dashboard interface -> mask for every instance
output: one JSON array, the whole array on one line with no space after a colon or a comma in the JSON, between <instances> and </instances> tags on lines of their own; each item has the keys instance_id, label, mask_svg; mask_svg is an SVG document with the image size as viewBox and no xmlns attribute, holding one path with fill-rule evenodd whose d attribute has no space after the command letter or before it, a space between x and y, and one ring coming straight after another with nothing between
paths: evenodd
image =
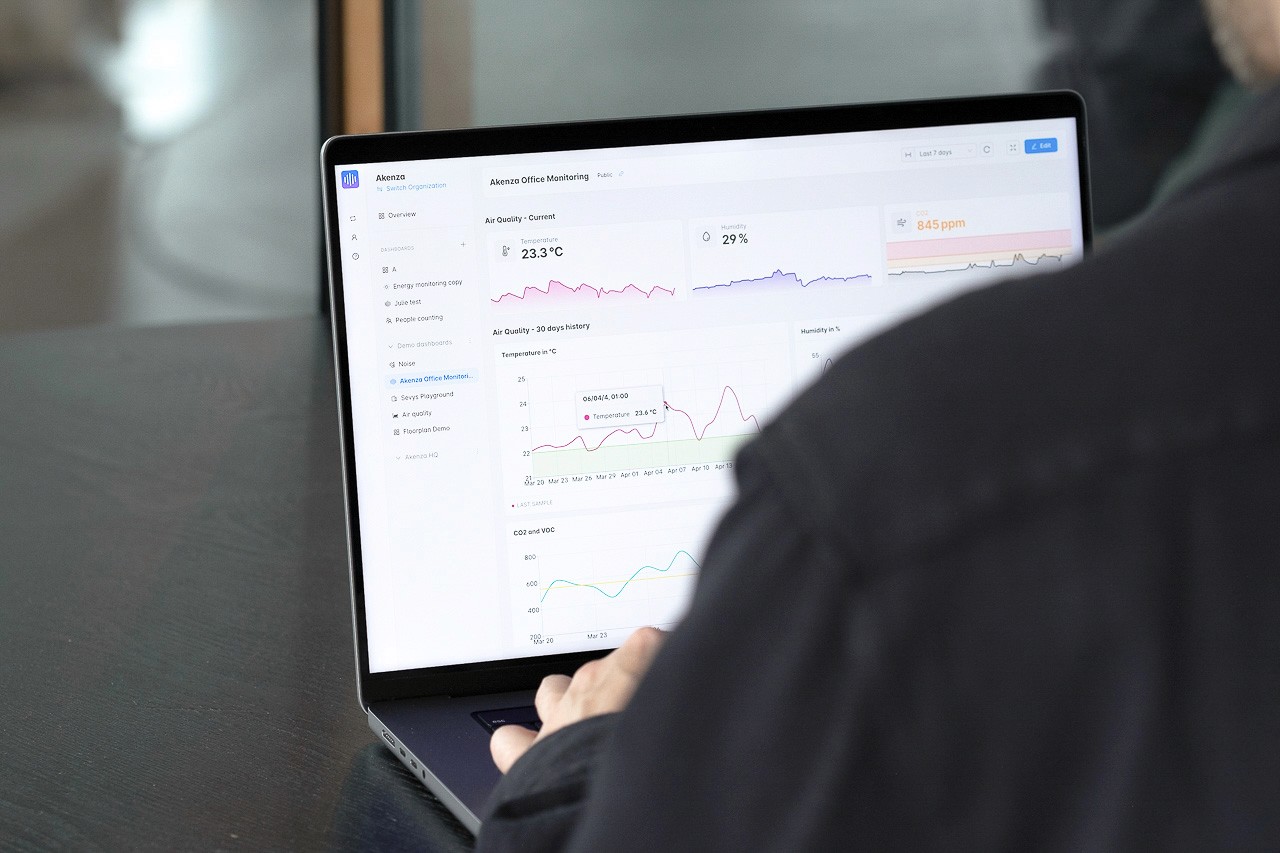
<instances>
[{"instance_id":1,"label":"dashboard interface","mask_svg":"<svg viewBox=\"0 0 1280 853\"><path fill-rule=\"evenodd\" d=\"M1084 243L1075 120L1053 119L729 141L341 165L333 173L345 329L369 663L373 673L615 647L636 626L677 624L690 597L710 531L734 494L734 456L798 391L821 376L852 345L944 298L996 278L1056 269L1081 257Z\"/></svg>"}]
</instances>

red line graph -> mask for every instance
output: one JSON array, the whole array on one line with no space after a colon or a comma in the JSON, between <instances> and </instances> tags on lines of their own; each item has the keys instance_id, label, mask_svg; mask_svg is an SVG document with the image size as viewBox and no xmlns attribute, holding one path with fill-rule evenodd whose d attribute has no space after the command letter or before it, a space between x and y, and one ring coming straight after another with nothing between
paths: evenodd
<instances>
[{"instance_id":1,"label":"red line graph","mask_svg":"<svg viewBox=\"0 0 1280 853\"><path fill-rule=\"evenodd\" d=\"M646 291L634 284L629 284L620 289L596 288L584 283L572 288L556 280L550 280L545 289L536 287L527 287L519 294L509 292L490 300L497 305L507 300L581 298L629 297L652 298L659 293L674 297L675 290L656 286Z\"/></svg>"},{"instance_id":2,"label":"red line graph","mask_svg":"<svg viewBox=\"0 0 1280 853\"><path fill-rule=\"evenodd\" d=\"M664 405L667 410L678 413L687 419L695 439L701 441L710 427L718 418L728 396L732 396L742 422L750 422L755 426L756 432L760 432L760 425L755 415L749 415L745 413L735 390L729 386L724 386L714 416L699 430L690 414L686 411L672 405L664 399ZM646 435L638 428L620 428L610 431L594 446L589 446L580 434L564 444L544 444L533 448L533 452L565 449L576 443L589 452L597 450L610 438L616 435L632 434L643 440L652 439L656 434L659 424L655 423L650 433Z\"/></svg>"}]
</instances>

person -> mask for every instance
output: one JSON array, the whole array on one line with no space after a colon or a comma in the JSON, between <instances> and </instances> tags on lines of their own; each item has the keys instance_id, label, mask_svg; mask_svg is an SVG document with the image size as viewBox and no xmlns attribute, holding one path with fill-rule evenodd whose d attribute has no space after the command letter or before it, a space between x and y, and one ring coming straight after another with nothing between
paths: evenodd
<instances>
[{"instance_id":1,"label":"person","mask_svg":"<svg viewBox=\"0 0 1280 853\"><path fill-rule=\"evenodd\" d=\"M1049 49L1036 79L1041 88L1064 88L1079 91L1088 105L1090 169L1094 179L1092 203L1094 226L1102 232L1127 223L1145 210L1163 184L1175 160L1194 144L1211 108L1217 108L1229 87L1229 76L1213 44L1200 0L1040 0L1039 4L1048 33Z\"/></svg>"},{"instance_id":2,"label":"person","mask_svg":"<svg viewBox=\"0 0 1280 853\"><path fill-rule=\"evenodd\" d=\"M971 292L871 340L844 357L740 452L737 500L714 534L688 615L671 635L639 631L611 655L540 688L541 733L503 727L493 734L492 753L503 771L477 841L481 851L1040 849L1279 849L1280 841L1280 287L1272 243L1280 213L1280 86L1260 95L1214 166L1132 230L1073 268ZM1232 69L1256 86L1280 79L1280 0L1209 0L1218 41Z\"/></svg>"}]
</instances>

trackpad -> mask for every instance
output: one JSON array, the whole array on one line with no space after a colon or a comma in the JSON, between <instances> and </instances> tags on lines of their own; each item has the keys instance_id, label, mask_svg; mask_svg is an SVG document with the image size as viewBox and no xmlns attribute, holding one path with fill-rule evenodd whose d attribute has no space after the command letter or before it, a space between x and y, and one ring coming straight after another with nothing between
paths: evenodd
<instances>
[{"instance_id":1,"label":"trackpad","mask_svg":"<svg viewBox=\"0 0 1280 853\"><path fill-rule=\"evenodd\" d=\"M518 707L474 712L470 715L491 734L498 727L506 725L521 725L536 731L540 729L542 724L534 707L530 705Z\"/></svg>"}]
</instances>

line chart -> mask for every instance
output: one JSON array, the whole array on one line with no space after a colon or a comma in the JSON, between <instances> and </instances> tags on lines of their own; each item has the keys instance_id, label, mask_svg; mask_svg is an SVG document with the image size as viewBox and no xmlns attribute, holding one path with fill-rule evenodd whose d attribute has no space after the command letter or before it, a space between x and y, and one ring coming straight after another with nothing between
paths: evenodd
<instances>
[{"instance_id":1,"label":"line chart","mask_svg":"<svg viewBox=\"0 0 1280 853\"><path fill-rule=\"evenodd\" d=\"M651 473L661 469L664 476L688 474L700 482L689 487L719 494L733 485L720 477L743 443L751 439L787 401L796 384L791 370L791 327L783 322L736 326L708 326L635 334L556 338L553 345L514 358L499 356L500 420L504 480L509 508L532 508L528 501L556 498L558 508L574 498L583 479L616 480L617 489L596 490L592 508L630 505L656 486ZM707 465L713 476L697 477Z\"/></svg>"},{"instance_id":2,"label":"line chart","mask_svg":"<svg viewBox=\"0 0 1280 853\"><path fill-rule=\"evenodd\" d=\"M1043 263L1047 265L1052 261L1060 264L1069 257L1069 253L1043 254L1030 258L1022 253L1016 253L1005 261L994 259L986 263L972 262L957 266L946 266L924 269L906 269L890 270L888 275L893 276L916 275L932 275L982 270L987 271L1003 269L1015 269L1020 266L1038 267Z\"/></svg>"},{"instance_id":3,"label":"line chart","mask_svg":"<svg viewBox=\"0 0 1280 853\"><path fill-rule=\"evenodd\" d=\"M603 310L631 307L648 302L668 303L682 299L688 292L682 223L676 220L574 226L549 225L515 230L495 230L488 235L488 304L493 310L507 312L542 310L579 310L589 306Z\"/></svg>"},{"instance_id":4,"label":"line chart","mask_svg":"<svg viewBox=\"0 0 1280 853\"><path fill-rule=\"evenodd\" d=\"M796 352L795 369L796 383L802 387L811 384L833 369L836 362L846 351L876 334L895 321L893 313L831 316L814 321L796 324L794 328Z\"/></svg>"},{"instance_id":5,"label":"line chart","mask_svg":"<svg viewBox=\"0 0 1280 853\"><path fill-rule=\"evenodd\" d=\"M888 276L929 275L1004 270L1026 267L1029 273L1042 264L1061 263L1072 255L1072 232L1068 229L1047 229L1038 231L1030 231L894 241L886 243L886 261Z\"/></svg>"},{"instance_id":6,"label":"line chart","mask_svg":"<svg viewBox=\"0 0 1280 853\"><path fill-rule=\"evenodd\" d=\"M493 304L504 305L519 301L528 304L540 302L561 303L571 301L610 299L611 301L632 300L647 300L662 296L675 297L675 289L655 285L646 291L632 282L619 289L599 288L583 283L571 288L558 280L550 279L545 288L529 286L524 288L519 294L510 291L490 300Z\"/></svg>"},{"instance_id":7,"label":"line chart","mask_svg":"<svg viewBox=\"0 0 1280 853\"><path fill-rule=\"evenodd\" d=\"M688 229L690 288L686 293L690 299L755 297L788 300L798 293L814 293L809 302L823 302L852 289L868 289L883 280L878 208L860 207L763 213L741 213L689 221Z\"/></svg>"},{"instance_id":8,"label":"line chart","mask_svg":"<svg viewBox=\"0 0 1280 853\"><path fill-rule=\"evenodd\" d=\"M679 562L681 555L685 557L694 571L685 574L667 575L667 577L689 577L694 575L702 568L697 560L687 550L679 549L664 568L653 565L644 565L637 569L627 579L586 582L579 582L563 578L555 578L543 589L539 601L544 602L549 594L560 584L562 589L573 588L587 588L592 589L610 599L616 599L643 571L654 571L665 575ZM620 584L617 590L611 593L603 587Z\"/></svg>"},{"instance_id":9,"label":"line chart","mask_svg":"<svg viewBox=\"0 0 1280 853\"><path fill-rule=\"evenodd\" d=\"M746 414L736 391L731 387L726 385L722 390L720 400L711 419L700 430L696 425L694 418L685 410L672 405L668 400L663 400L664 407L668 411L683 415L688 422L693 434L694 440L703 441L707 431L718 419L727 397L731 395L743 423L750 422L754 425L756 433L760 431L760 425L756 416ZM638 428L614 429L603 437L595 446L590 446L580 434L564 444L544 444L533 448L534 453L545 450L561 450L578 443L588 452L599 450L608 439L617 434L631 434L643 441L651 440L656 434L660 424L655 423L647 436Z\"/></svg>"},{"instance_id":10,"label":"line chart","mask_svg":"<svg viewBox=\"0 0 1280 853\"><path fill-rule=\"evenodd\" d=\"M754 292L775 292L789 290L796 288L806 289L811 287L818 288L829 286L844 286L859 282L871 282L872 276L868 272L845 277L833 276L820 276L809 279L803 278L794 272L784 272L780 269L776 269L770 275L758 278L739 279L717 284L694 286L692 292L702 294L731 290L736 288L740 291L747 290Z\"/></svg>"},{"instance_id":11,"label":"line chart","mask_svg":"<svg viewBox=\"0 0 1280 853\"><path fill-rule=\"evenodd\" d=\"M670 626L679 620L690 598L702 568L700 554L722 504L716 501L680 501L678 505L656 505L619 510L513 521L510 527L514 547L507 556L513 609L520 615L515 626L518 641L537 644L554 635L557 648L603 639L620 641L625 631L644 625Z\"/></svg>"},{"instance_id":12,"label":"line chart","mask_svg":"<svg viewBox=\"0 0 1280 853\"><path fill-rule=\"evenodd\" d=\"M724 386L714 414L700 428L690 412L663 400L667 414L680 415L688 426L688 435L676 437L666 423L654 423L647 431L639 427L615 428L597 440L589 441L580 434L565 442L544 443L533 447L531 457L532 476L539 477L590 474L612 471L716 463L731 460L744 442L760 432L759 418L745 411L736 391L731 386ZM726 403L731 397L733 405L729 409L731 429L734 422L732 415L736 409L737 425L749 425L748 430L708 436L713 425L718 425ZM631 439L626 443L606 444L619 436Z\"/></svg>"}]
</instances>

